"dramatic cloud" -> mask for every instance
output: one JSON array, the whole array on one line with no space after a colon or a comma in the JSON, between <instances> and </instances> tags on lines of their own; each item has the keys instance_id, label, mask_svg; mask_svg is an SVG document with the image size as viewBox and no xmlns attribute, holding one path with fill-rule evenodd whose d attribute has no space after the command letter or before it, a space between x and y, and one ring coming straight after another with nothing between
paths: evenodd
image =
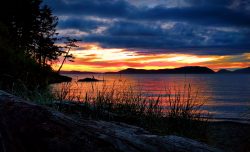
<instances>
[{"instance_id":1,"label":"dramatic cloud","mask_svg":"<svg viewBox=\"0 0 250 152\"><path fill-rule=\"evenodd\" d=\"M76 29L81 31L90 32L92 30L97 29L97 28L102 26L105 25L105 22L97 21L89 19L79 18L72 17L68 19L61 19L58 26L59 29Z\"/></svg>"},{"instance_id":2,"label":"dramatic cloud","mask_svg":"<svg viewBox=\"0 0 250 152\"><path fill-rule=\"evenodd\" d=\"M215 0L210 1L198 0L182 0L187 3L192 4L185 7L177 6L179 7L167 7L163 5L157 5L153 8L144 6L145 7L136 6L131 4L127 1L119 0L71 0L73 1L65 0L47 0L47 2L54 10L56 14L61 15L93 16L108 18L115 18L133 20L151 20L155 21L159 20L176 21L181 21L190 22L203 25L220 26L243 26L248 27L250 24L249 18L250 18L249 10L241 9L236 9L241 7L241 3L237 5L233 5L234 1L230 0L226 1L222 0L215 1ZM241 0L245 5L249 5L248 1ZM232 7L235 6L236 8Z\"/></svg>"},{"instance_id":3,"label":"dramatic cloud","mask_svg":"<svg viewBox=\"0 0 250 152\"><path fill-rule=\"evenodd\" d=\"M82 40L87 43L97 44L104 49L125 49L138 55L177 54L228 56L236 56L245 63L249 58L243 57L245 54L250 52L250 0L145 0L141 1L133 0L45 0L45 3L49 5L53 11L59 18L58 32L62 35L74 37Z\"/></svg>"},{"instance_id":4,"label":"dramatic cloud","mask_svg":"<svg viewBox=\"0 0 250 152\"><path fill-rule=\"evenodd\" d=\"M249 56L250 58L250 53L247 53L239 55L197 55L176 53L172 53L164 54L166 53L150 54L143 54L134 52L130 50L122 49L115 49L103 48L95 44L78 43L80 46L78 50L72 51L73 54L76 58L74 63L66 62L62 70L75 70L96 71L101 72L114 71L118 71L127 68L131 67L135 68L154 69L170 68L186 66L193 66L197 65L202 66L207 66L216 70L223 68L232 68L247 67L250 63ZM56 65L60 67L60 64Z\"/></svg>"},{"instance_id":5,"label":"dramatic cloud","mask_svg":"<svg viewBox=\"0 0 250 152\"><path fill-rule=\"evenodd\" d=\"M166 29L162 28L160 24L158 25L156 24L154 25L130 22L117 22L110 26L106 31L101 34L92 34L85 37L84 40L88 42L97 42L101 43L103 47L107 47L130 48L137 49L141 51L144 49L145 51L150 53L152 51L164 53L171 52L182 52L190 51L190 53L199 54L215 54L219 55L230 54L239 54L244 52L250 49L250 42L248 39L250 35L247 30L237 31L232 30L224 28L224 29L207 28L205 29L199 26L189 25L191 24L178 23L174 24L170 29Z\"/></svg>"}]
</instances>

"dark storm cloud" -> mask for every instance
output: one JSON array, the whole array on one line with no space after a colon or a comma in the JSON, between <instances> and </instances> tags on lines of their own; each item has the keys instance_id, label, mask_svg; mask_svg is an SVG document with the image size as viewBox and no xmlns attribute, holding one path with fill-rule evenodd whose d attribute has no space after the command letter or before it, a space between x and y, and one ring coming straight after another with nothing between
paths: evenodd
<instances>
[{"instance_id":1,"label":"dark storm cloud","mask_svg":"<svg viewBox=\"0 0 250 152\"><path fill-rule=\"evenodd\" d=\"M61 29L79 29L77 30L88 32L92 30L96 29L101 26L106 24L104 22L87 19L81 18L70 18L68 19L60 20L59 25L58 23L58 28Z\"/></svg>"},{"instance_id":2,"label":"dark storm cloud","mask_svg":"<svg viewBox=\"0 0 250 152\"><path fill-rule=\"evenodd\" d=\"M140 50L145 53L149 52L174 52L200 54L214 54L218 55L237 54L249 52L250 48L250 43L249 39L250 35L250 7L249 0L179 0L186 5L176 6L157 5L158 1L151 0L151 3L155 2L155 6L151 7L134 5L132 1L113 0L45 0L53 9L56 15L68 17L59 21L59 29L75 29L90 33L82 38L85 42L95 42L99 43L104 47L111 47L126 48ZM104 31L97 33L91 33L100 26L105 27ZM100 19L110 20L109 23L101 22ZM166 0L166 3L171 1L176 3L176 0ZM166 23L170 27L163 28Z\"/></svg>"},{"instance_id":3,"label":"dark storm cloud","mask_svg":"<svg viewBox=\"0 0 250 152\"><path fill-rule=\"evenodd\" d=\"M216 26L250 26L250 16L249 12L241 10L233 9L228 8L233 1L217 0L208 1L198 0L188 0L192 5L188 7L179 7L169 8L162 6L157 6L152 8L142 7L137 7L132 5L125 1L121 0L74 0L70 1L56 0L46 0L50 2L48 2L54 10L56 14L61 15L67 15L88 16L88 15L100 17L113 18L124 18L130 20L160 20L181 21L190 22L198 24Z\"/></svg>"},{"instance_id":4,"label":"dark storm cloud","mask_svg":"<svg viewBox=\"0 0 250 152\"><path fill-rule=\"evenodd\" d=\"M243 31L240 32L236 31L222 31L212 28L208 29L204 29L203 27L192 25L180 23L175 24L172 28L168 29L164 29L159 26L161 25L152 25L146 24L126 22L116 22L106 30L103 34L99 35L92 34L85 37L83 41L92 42L97 42L101 43L103 47L109 47L128 48L138 50L144 50L145 54L148 51L150 54L152 51L162 53L172 53L176 52L183 53L204 54L208 55L209 54L217 55L236 54L244 53L250 49L250 43L248 40L249 36L249 32Z\"/></svg>"},{"instance_id":5,"label":"dark storm cloud","mask_svg":"<svg viewBox=\"0 0 250 152\"><path fill-rule=\"evenodd\" d=\"M80 15L86 16L88 15L102 17L106 17L110 18L117 17L123 17L127 16L130 11L135 8L135 7L126 2L122 0L70 0L45 0L45 3L49 4L57 15L73 15L82 16Z\"/></svg>"},{"instance_id":6,"label":"dark storm cloud","mask_svg":"<svg viewBox=\"0 0 250 152\"><path fill-rule=\"evenodd\" d=\"M159 26L155 25L144 24L140 23L124 21L118 21L113 24L107 29L105 33L109 35L118 36L153 36L157 36L165 32Z\"/></svg>"},{"instance_id":7,"label":"dark storm cloud","mask_svg":"<svg viewBox=\"0 0 250 152\"><path fill-rule=\"evenodd\" d=\"M250 50L249 44L225 45L193 45L195 46L183 44L180 40L174 40L169 38L165 38L157 39L161 37L159 37L155 39L146 39L126 37L119 38L112 36L102 36L93 35L86 37L84 40L87 42L98 42L102 44L102 47L108 47L106 48L113 47L128 48L132 49L137 52L139 52L145 54L152 54L152 52L159 53L185 53L189 54L210 55L232 55L236 54L249 53L249 48Z\"/></svg>"},{"instance_id":8,"label":"dark storm cloud","mask_svg":"<svg viewBox=\"0 0 250 152\"><path fill-rule=\"evenodd\" d=\"M193 5L206 5L221 6L227 6L231 5L234 1L235 0L184 0L187 2Z\"/></svg>"},{"instance_id":9,"label":"dark storm cloud","mask_svg":"<svg viewBox=\"0 0 250 152\"><path fill-rule=\"evenodd\" d=\"M193 7L177 8L169 8L161 7L159 6L148 10L141 13L145 16L141 18L143 18L146 20L161 20L180 21L189 22L193 24L196 24L208 26L238 26L249 27L250 25L250 15L247 14L243 12L236 10L229 9L224 7L210 6ZM140 16L136 16L136 18L140 19Z\"/></svg>"}]
</instances>

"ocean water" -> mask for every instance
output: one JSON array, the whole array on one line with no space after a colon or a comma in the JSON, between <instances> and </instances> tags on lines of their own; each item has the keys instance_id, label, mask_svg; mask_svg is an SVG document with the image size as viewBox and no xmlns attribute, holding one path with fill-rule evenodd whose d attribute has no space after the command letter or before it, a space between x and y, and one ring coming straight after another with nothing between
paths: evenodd
<instances>
[{"instance_id":1,"label":"ocean water","mask_svg":"<svg viewBox=\"0 0 250 152\"><path fill-rule=\"evenodd\" d=\"M200 97L204 102L203 110L208 111L213 118L220 119L245 119L249 118L250 110L250 75L244 74L121 74L123 75L115 74L97 74L93 75L85 74L64 74L73 78L70 87L74 92L74 96L76 92L82 95L86 92L90 92L98 89L109 88L121 89L124 87L131 87L135 91L143 92L143 95L151 98L155 98L159 96L163 98L168 96L168 94L173 94L179 91L185 90L184 87L191 86L192 92L198 93L198 101ZM94 83L86 82L77 82L78 79L89 77L94 77L103 81ZM62 84L55 84L51 87L59 89L62 87Z\"/></svg>"}]
</instances>

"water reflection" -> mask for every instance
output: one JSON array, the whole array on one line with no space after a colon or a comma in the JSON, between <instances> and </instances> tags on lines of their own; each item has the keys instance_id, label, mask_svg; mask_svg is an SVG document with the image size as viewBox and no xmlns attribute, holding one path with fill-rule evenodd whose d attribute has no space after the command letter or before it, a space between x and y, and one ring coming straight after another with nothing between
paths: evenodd
<instances>
[{"instance_id":1,"label":"water reflection","mask_svg":"<svg viewBox=\"0 0 250 152\"><path fill-rule=\"evenodd\" d=\"M193 93L199 92L197 99L201 101L205 100L204 107L204 111L208 111L214 114L215 117L229 117L240 118L250 105L250 86L247 84L250 84L250 79L248 75L165 75L161 74L149 75L151 74L143 75L132 74L130 75L104 75L100 74L98 75L94 75L95 78L105 81L101 82L77 82L77 80L87 77L91 77L93 75L83 74L81 75L69 75L74 79L71 83L64 86L66 84L57 84L53 85L54 90L55 92L65 87L72 91L68 94L68 98L72 98L75 97L74 101L75 100L83 99L86 95L91 96L95 96L99 92L109 92L113 90L127 91L140 92L144 96L154 99L160 96L163 101L168 97L170 92L172 98L177 91L183 93L185 90L185 85L191 84L192 89Z\"/></svg>"}]
</instances>

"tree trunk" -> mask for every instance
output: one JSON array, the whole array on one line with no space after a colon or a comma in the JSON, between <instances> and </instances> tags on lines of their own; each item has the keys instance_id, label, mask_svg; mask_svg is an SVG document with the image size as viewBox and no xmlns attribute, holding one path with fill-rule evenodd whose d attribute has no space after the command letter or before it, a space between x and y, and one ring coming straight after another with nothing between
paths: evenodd
<instances>
[{"instance_id":1,"label":"tree trunk","mask_svg":"<svg viewBox=\"0 0 250 152\"><path fill-rule=\"evenodd\" d=\"M71 47L69 47L69 48L60 66L57 72L58 73L59 73L64 63L65 62L68 55L70 51Z\"/></svg>"}]
</instances>

